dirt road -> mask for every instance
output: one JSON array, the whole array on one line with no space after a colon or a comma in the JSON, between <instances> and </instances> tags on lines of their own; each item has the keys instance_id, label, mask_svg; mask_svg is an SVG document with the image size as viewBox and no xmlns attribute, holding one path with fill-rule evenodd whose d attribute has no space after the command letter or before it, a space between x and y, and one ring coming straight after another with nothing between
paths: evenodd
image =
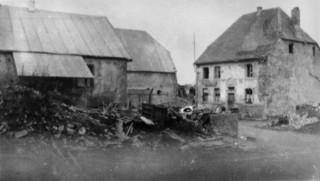
<instances>
[{"instance_id":1,"label":"dirt road","mask_svg":"<svg viewBox=\"0 0 320 181\"><path fill-rule=\"evenodd\" d=\"M320 179L319 175L320 161L320 147L319 136L305 135L296 133L280 132L256 128L252 123L245 122L241 122L239 129L240 135L255 137L256 141L251 144L258 149L238 150L223 149L215 150L202 149L181 151L175 146L171 146L154 149L149 146L136 148L132 147L113 148L100 150L86 151L75 149L66 148L61 140L53 140L50 144L44 143L36 138L31 142L23 144L3 138L0 139L0 180L113 180L230 180L305 180Z\"/></svg>"}]
</instances>

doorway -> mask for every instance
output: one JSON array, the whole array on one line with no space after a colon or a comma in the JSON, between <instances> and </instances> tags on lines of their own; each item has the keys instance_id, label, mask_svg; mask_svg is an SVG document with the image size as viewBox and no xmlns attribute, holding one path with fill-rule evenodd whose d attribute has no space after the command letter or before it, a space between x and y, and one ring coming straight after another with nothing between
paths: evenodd
<instances>
[{"instance_id":1,"label":"doorway","mask_svg":"<svg viewBox=\"0 0 320 181\"><path fill-rule=\"evenodd\" d=\"M233 93L228 93L228 106L229 108L233 108L235 103L235 93L231 92Z\"/></svg>"}]
</instances>

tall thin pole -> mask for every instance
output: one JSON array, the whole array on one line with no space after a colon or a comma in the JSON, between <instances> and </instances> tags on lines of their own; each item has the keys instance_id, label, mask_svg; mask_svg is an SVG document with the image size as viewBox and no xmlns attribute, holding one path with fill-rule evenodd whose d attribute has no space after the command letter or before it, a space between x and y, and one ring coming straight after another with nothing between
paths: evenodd
<instances>
[{"instance_id":1,"label":"tall thin pole","mask_svg":"<svg viewBox=\"0 0 320 181\"><path fill-rule=\"evenodd\" d=\"M194 31L193 41L194 55L194 63L196 60L196 39L195 41L196 37L195 33Z\"/></svg>"},{"instance_id":2,"label":"tall thin pole","mask_svg":"<svg viewBox=\"0 0 320 181\"><path fill-rule=\"evenodd\" d=\"M196 106L198 107L198 78L197 67L195 64L194 66L196 77L195 93L195 98L194 96ZM196 60L196 36L194 31L193 41L194 57L194 63Z\"/></svg>"}]
</instances>

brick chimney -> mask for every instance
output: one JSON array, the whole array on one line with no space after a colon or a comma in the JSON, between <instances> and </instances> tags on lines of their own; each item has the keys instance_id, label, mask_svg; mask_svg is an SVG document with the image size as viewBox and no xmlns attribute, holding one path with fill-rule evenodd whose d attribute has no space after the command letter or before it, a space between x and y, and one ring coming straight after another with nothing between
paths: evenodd
<instances>
[{"instance_id":1,"label":"brick chimney","mask_svg":"<svg viewBox=\"0 0 320 181\"><path fill-rule=\"evenodd\" d=\"M256 15L259 16L260 16L260 15L262 11L262 7L260 5L258 8L257 6L257 11Z\"/></svg>"},{"instance_id":2,"label":"brick chimney","mask_svg":"<svg viewBox=\"0 0 320 181\"><path fill-rule=\"evenodd\" d=\"M300 12L299 7L296 7L292 9L291 14L291 19L295 27L298 26L296 27L300 27Z\"/></svg>"},{"instance_id":3,"label":"brick chimney","mask_svg":"<svg viewBox=\"0 0 320 181\"><path fill-rule=\"evenodd\" d=\"M29 5L28 10L32 12L35 11L35 0L29 0L29 4L28 7Z\"/></svg>"}]
</instances>

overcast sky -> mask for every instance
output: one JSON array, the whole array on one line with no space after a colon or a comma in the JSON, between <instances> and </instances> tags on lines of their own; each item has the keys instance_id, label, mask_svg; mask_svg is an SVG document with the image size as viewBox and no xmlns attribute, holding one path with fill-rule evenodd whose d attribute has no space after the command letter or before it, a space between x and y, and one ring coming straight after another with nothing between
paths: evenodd
<instances>
[{"instance_id":1,"label":"overcast sky","mask_svg":"<svg viewBox=\"0 0 320 181\"><path fill-rule=\"evenodd\" d=\"M195 82L195 77L193 65L194 60L193 51L193 34L196 33L196 57L199 57L206 47L225 31L228 27L242 15L248 13L256 11L257 6L261 6L265 9L276 7L280 7L290 16L292 7L299 6L301 15L301 26L310 36L318 42L320 42L320 22L319 18L320 4L320 0L243 0L239 1L233 0L36 0L36 8L57 11L78 13L96 15L103 15L108 17L114 27L144 30L148 32L171 52L172 57L177 68L178 82L182 84ZM0 0L1 4L20 6L27 7L29 0Z\"/></svg>"}]
</instances>

